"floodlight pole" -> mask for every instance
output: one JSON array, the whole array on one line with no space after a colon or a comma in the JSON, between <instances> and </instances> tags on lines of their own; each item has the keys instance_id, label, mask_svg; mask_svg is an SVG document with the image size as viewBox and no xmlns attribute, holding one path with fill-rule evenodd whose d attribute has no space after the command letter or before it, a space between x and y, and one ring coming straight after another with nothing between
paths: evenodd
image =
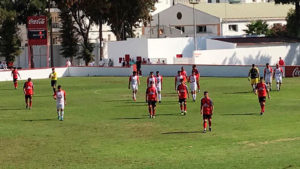
<instances>
[{"instance_id":1,"label":"floodlight pole","mask_svg":"<svg viewBox=\"0 0 300 169\"><path fill-rule=\"evenodd\" d=\"M198 4L200 2L197 0L190 0L189 3L193 5L193 20L194 34L194 50L197 50L197 46L196 33L196 27L195 12L195 4Z\"/></svg>"}]
</instances>

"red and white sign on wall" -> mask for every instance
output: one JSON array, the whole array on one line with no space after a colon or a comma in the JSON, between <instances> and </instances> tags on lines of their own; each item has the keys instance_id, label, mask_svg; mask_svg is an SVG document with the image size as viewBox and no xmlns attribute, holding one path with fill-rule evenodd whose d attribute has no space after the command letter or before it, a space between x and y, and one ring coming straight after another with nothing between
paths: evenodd
<instances>
[{"instance_id":1,"label":"red and white sign on wall","mask_svg":"<svg viewBox=\"0 0 300 169\"><path fill-rule=\"evenodd\" d=\"M300 66L285 66L285 76L288 77L300 77Z\"/></svg>"},{"instance_id":2,"label":"red and white sign on wall","mask_svg":"<svg viewBox=\"0 0 300 169\"><path fill-rule=\"evenodd\" d=\"M27 19L28 38L28 43L30 46L33 45L47 45L47 17L45 16L29 16Z\"/></svg>"}]
</instances>

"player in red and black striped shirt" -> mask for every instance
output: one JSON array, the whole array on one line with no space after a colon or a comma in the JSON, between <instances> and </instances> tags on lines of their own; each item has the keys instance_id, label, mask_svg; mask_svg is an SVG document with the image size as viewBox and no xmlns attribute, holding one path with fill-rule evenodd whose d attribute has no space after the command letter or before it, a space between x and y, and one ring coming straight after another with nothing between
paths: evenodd
<instances>
[{"instance_id":1,"label":"player in red and black striped shirt","mask_svg":"<svg viewBox=\"0 0 300 169\"><path fill-rule=\"evenodd\" d=\"M266 85L263 80L263 76L262 78L261 76L260 81L256 86L255 94L258 94L258 97L261 108L261 112L260 115L263 115L265 110L265 106L266 98L267 95L270 100L270 95Z\"/></svg>"},{"instance_id":2,"label":"player in red and black striped shirt","mask_svg":"<svg viewBox=\"0 0 300 169\"><path fill-rule=\"evenodd\" d=\"M186 99L189 98L189 93L186 85L184 81L184 79L180 79L181 84L179 86L178 84L177 91L179 99L179 102L181 111L181 115L186 115L187 111L187 108Z\"/></svg>"},{"instance_id":3,"label":"player in red and black striped shirt","mask_svg":"<svg viewBox=\"0 0 300 169\"><path fill-rule=\"evenodd\" d=\"M146 102L148 103L149 117L151 118L155 118L156 109L157 95L158 97L157 90L155 84L155 82L154 81L150 81L149 84L150 86L147 88L146 93Z\"/></svg>"},{"instance_id":4,"label":"player in red and black striped shirt","mask_svg":"<svg viewBox=\"0 0 300 169\"><path fill-rule=\"evenodd\" d=\"M213 130L211 128L211 120L213 113L214 108L212 100L210 99L207 91L205 91L204 94L204 98L201 99L201 105L200 110L201 114L203 117L203 123L204 131L203 131L205 134L207 126L207 120L209 124L209 131Z\"/></svg>"}]
</instances>

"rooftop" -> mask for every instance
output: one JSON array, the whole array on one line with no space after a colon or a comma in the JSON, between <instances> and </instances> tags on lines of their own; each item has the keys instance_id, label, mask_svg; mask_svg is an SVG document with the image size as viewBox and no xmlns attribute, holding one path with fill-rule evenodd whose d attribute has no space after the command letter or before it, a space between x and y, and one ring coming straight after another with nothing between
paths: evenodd
<instances>
[{"instance_id":1,"label":"rooftop","mask_svg":"<svg viewBox=\"0 0 300 169\"><path fill-rule=\"evenodd\" d=\"M286 5L271 3L240 3L236 4L222 3L200 3L195 5L195 9L206 13L216 17L229 20L240 19L248 19L252 20L265 18L272 19L281 19L286 17L290 9L294 9L294 5ZM188 3L180 3L180 5L185 5L190 7L194 6Z\"/></svg>"},{"instance_id":2,"label":"rooftop","mask_svg":"<svg viewBox=\"0 0 300 169\"><path fill-rule=\"evenodd\" d=\"M239 38L214 38L214 40L224 41L225 42L236 43L238 47L239 46L245 46L262 45L278 45L288 43L300 43L300 39L287 38L283 38L265 37L241 37Z\"/></svg>"}]
</instances>

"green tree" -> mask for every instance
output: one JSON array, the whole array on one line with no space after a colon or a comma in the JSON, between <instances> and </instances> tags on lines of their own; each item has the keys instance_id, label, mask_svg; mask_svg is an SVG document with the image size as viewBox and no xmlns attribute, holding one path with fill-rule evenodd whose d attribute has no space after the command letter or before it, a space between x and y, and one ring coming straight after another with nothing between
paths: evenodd
<instances>
[{"instance_id":1,"label":"green tree","mask_svg":"<svg viewBox=\"0 0 300 169\"><path fill-rule=\"evenodd\" d=\"M154 7L155 1L151 0L130 0L132 1L124 0L111 0L111 7L109 11L109 14L108 23L111 27L112 31L115 35L118 41L119 40L125 40L127 36L128 37L134 37L133 28L139 27L139 23L144 23L148 21L150 17L150 12L154 10Z\"/></svg>"},{"instance_id":2,"label":"green tree","mask_svg":"<svg viewBox=\"0 0 300 169\"><path fill-rule=\"evenodd\" d=\"M300 0L275 0L275 3L288 4L293 4L295 5L295 9L294 12L289 12L288 16L287 17L287 29L290 36L292 36L300 38Z\"/></svg>"},{"instance_id":3,"label":"green tree","mask_svg":"<svg viewBox=\"0 0 300 169\"><path fill-rule=\"evenodd\" d=\"M61 53L65 58L69 58L72 64L73 62L73 58L75 58L77 54L78 50L78 39L75 31L74 22L71 15L67 9L61 9L60 17L61 19L62 27L60 31L62 40L61 46L62 45Z\"/></svg>"},{"instance_id":4,"label":"green tree","mask_svg":"<svg viewBox=\"0 0 300 169\"><path fill-rule=\"evenodd\" d=\"M7 12L6 18L3 20L0 29L0 52L1 56L5 57L5 59L7 63L16 61L15 60L15 56L19 56L21 52L20 48L21 42L20 38L18 34L18 30L16 18L16 14L13 12Z\"/></svg>"},{"instance_id":5,"label":"green tree","mask_svg":"<svg viewBox=\"0 0 300 169\"><path fill-rule=\"evenodd\" d=\"M270 30L268 28L268 23L267 25L266 21L258 20L257 21L253 21L249 24L245 25L247 26L247 29L243 31L245 31L247 35L268 35L270 34Z\"/></svg>"}]
</instances>

